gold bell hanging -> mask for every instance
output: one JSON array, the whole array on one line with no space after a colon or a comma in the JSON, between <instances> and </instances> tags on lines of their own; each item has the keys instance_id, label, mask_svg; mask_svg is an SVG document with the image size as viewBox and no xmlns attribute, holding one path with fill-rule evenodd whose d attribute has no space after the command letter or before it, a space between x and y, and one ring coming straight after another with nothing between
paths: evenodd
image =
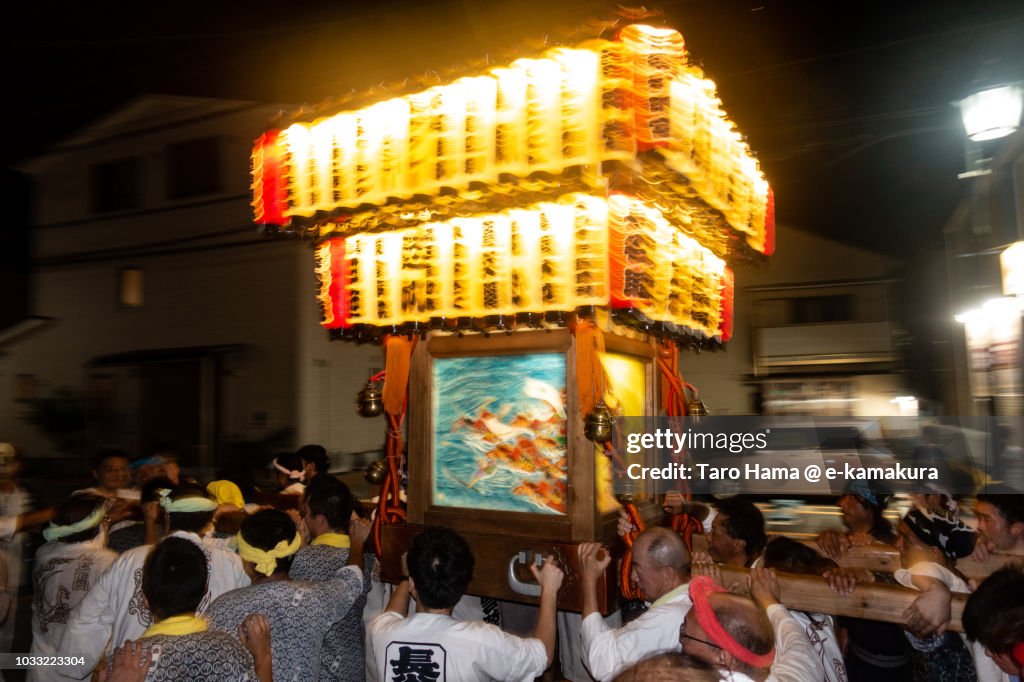
<instances>
[{"instance_id":1,"label":"gold bell hanging","mask_svg":"<svg viewBox=\"0 0 1024 682\"><path fill-rule=\"evenodd\" d=\"M373 462L368 465L365 471L364 476L365 480L372 485L379 485L384 481L388 474L388 466L386 460L382 459Z\"/></svg>"},{"instance_id":2,"label":"gold bell hanging","mask_svg":"<svg viewBox=\"0 0 1024 682\"><path fill-rule=\"evenodd\" d=\"M379 416L383 411L383 397L382 392L377 383L373 381L368 381L367 385L359 393L357 399L357 409L360 415L366 417L372 417Z\"/></svg>"},{"instance_id":3,"label":"gold bell hanging","mask_svg":"<svg viewBox=\"0 0 1024 682\"><path fill-rule=\"evenodd\" d=\"M704 417L708 416L709 412L704 402L700 399L699 394L686 403L687 415L689 418L698 420Z\"/></svg>"},{"instance_id":4,"label":"gold bell hanging","mask_svg":"<svg viewBox=\"0 0 1024 682\"><path fill-rule=\"evenodd\" d=\"M595 406L592 412L587 415L584 420L584 433L586 437L596 443L605 443L611 441L612 435L613 415L602 399Z\"/></svg>"}]
</instances>

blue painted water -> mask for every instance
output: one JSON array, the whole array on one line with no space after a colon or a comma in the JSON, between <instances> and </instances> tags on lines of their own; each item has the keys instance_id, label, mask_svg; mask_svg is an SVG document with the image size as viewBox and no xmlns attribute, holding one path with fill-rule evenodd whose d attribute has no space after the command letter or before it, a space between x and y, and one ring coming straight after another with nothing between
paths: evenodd
<instances>
[{"instance_id":1,"label":"blue painted water","mask_svg":"<svg viewBox=\"0 0 1024 682\"><path fill-rule=\"evenodd\" d=\"M436 505L490 510L564 514L567 480L565 426L566 359L561 353L452 358L434 359L433 405L434 447L433 501Z\"/></svg>"}]
</instances>

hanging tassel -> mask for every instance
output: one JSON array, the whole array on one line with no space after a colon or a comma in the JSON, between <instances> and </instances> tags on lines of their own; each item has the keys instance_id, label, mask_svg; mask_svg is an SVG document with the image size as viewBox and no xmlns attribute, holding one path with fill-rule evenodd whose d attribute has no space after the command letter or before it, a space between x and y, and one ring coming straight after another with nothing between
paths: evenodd
<instances>
[{"instance_id":1,"label":"hanging tassel","mask_svg":"<svg viewBox=\"0 0 1024 682\"><path fill-rule=\"evenodd\" d=\"M383 394L383 403L388 426L385 448L388 473L380 489L376 514L371 530L372 546L375 554L380 558L382 547L382 526L405 521L406 515L400 495L403 452L401 425L405 413L411 357L416 341L415 337L411 340L401 336L391 336L384 340L386 361Z\"/></svg>"},{"instance_id":2,"label":"hanging tassel","mask_svg":"<svg viewBox=\"0 0 1024 682\"><path fill-rule=\"evenodd\" d=\"M591 320L578 320L573 330L576 341L577 388L579 403L579 412L582 417L591 413L596 405L604 396L606 388L606 380L600 357L605 351L603 331Z\"/></svg>"},{"instance_id":3,"label":"hanging tassel","mask_svg":"<svg viewBox=\"0 0 1024 682\"><path fill-rule=\"evenodd\" d=\"M686 416L686 406L685 383L679 371L679 353L675 342L671 340L663 340L659 350L658 365L661 372L662 384L661 391L662 407L668 417Z\"/></svg>"},{"instance_id":4,"label":"hanging tassel","mask_svg":"<svg viewBox=\"0 0 1024 682\"><path fill-rule=\"evenodd\" d=\"M692 538L694 534L704 534L704 529L703 524L694 517L686 513L682 513L673 516L672 523L673 530L680 534L688 550L692 551Z\"/></svg>"},{"instance_id":5,"label":"hanging tassel","mask_svg":"<svg viewBox=\"0 0 1024 682\"><path fill-rule=\"evenodd\" d=\"M647 528L634 502L626 502L623 507L635 529L625 535L623 539L627 549L620 565L619 588L623 597L627 599L642 599L642 591L633 585L631 580L632 546L635 539Z\"/></svg>"}]
</instances>

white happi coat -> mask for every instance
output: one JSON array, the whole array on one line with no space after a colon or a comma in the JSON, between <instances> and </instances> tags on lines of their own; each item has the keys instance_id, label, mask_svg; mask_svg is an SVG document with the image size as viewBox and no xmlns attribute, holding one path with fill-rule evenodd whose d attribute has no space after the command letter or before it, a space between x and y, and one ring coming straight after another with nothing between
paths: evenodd
<instances>
[{"instance_id":1,"label":"white happi coat","mask_svg":"<svg viewBox=\"0 0 1024 682\"><path fill-rule=\"evenodd\" d=\"M379 679L383 682L398 682L411 679L430 679L439 682L531 682L543 673L547 665L547 653L540 639L514 636L494 625L478 621L460 621L446 614L417 613L409 618L391 611L386 611L372 621L368 629L368 636L371 640Z\"/></svg>"},{"instance_id":2,"label":"white happi coat","mask_svg":"<svg viewBox=\"0 0 1024 682\"><path fill-rule=\"evenodd\" d=\"M130 550L121 555L100 578L72 613L59 647L63 655L84 656L84 665L62 667L59 671L66 676L81 680L88 676L100 661L109 642L112 649L123 644L127 640L139 639L153 621L142 593L143 566L152 546L144 545ZM238 555L206 545L196 533L177 531L167 537L179 537L192 541L202 548L207 558L209 577L207 592L200 605L199 612L203 612L216 597L250 583Z\"/></svg>"},{"instance_id":3,"label":"white happi coat","mask_svg":"<svg viewBox=\"0 0 1024 682\"><path fill-rule=\"evenodd\" d=\"M37 550L33 574L32 635L31 654L37 656L55 656L60 653L59 644L72 610L86 595L99 578L117 558L117 554L103 546L104 534L100 533L94 540L72 543L50 541ZM27 677L28 682L59 681L65 679L51 667L35 667L28 670Z\"/></svg>"},{"instance_id":4,"label":"white happi coat","mask_svg":"<svg viewBox=\"0 0 1024 682\"><path fill-rule=\"evenodd\" d=\"M620 672L648 656L667 651L680 651L679 630L692 605L688 591L689 583L684 583L659 599L645 612L624 626L612 630L598 613L592 613L582 620L580 631L582 655L585 664L594 678L602 681L611 680Z\"/></svg>"}]
</instances>

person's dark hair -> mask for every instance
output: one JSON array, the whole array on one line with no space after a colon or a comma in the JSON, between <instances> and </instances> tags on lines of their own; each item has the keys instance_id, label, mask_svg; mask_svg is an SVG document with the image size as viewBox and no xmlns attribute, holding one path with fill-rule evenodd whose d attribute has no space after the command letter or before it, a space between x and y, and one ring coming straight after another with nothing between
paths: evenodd
<instances>
[{"instance_id":1,"label":"person's dark hair","mask_svg":"<svg viewBox=\"0 0 1024 682\"><path fill-rule=\"evenodd\" d=\"M276 456L277 464L290 471L300 472L304 469L302 461L298 453L288 452L282 452Z\"/></svg>"},{"instance_id":2,"label":"person's dark hair","mask_svg":"<svg viewBox=\"0 0 1024 682\"><path fill-rule=\"evenodd\" d=\"M148 480L141 486L140 493L140 503L144 504L148 502L157 501L160 499L158 491L163 489L172 490L176 487L171 480L165 476L158 476Z\"/></svg>"},{"instance_id":3,"label":"person's dark hair","mask_svg":"<svg viewBox=\"0 0 1024 682\"><path fill-rule=\"evenodd\" d=\"M249 545L264 550L271 550L283 541L290 543L295 537L297 531L294 521L287 513L276 509L266 509L257 512L243 520L240 530L242 537ZM275 572L289 572L295 554L287 557L277 558Z\"/></svg>"},{"instance_id":4,"label":"person's dark hair","mask_svg":"<svg viewBox=\"0 0 1024 682\"><path fill-rule=\"evenodd\" d=\"M207 527L213 520L214 510L202 512L173 512L168 514L169 519L168 526L171 531L182 531L199 533ZM200 497L209 499L206 490L196 483L190 482L184 482L172 489L170 495L171 500L178 500L191 497Z\"/></svg>"},{"instance_id":5,"label":"person's dark hair","mask_svg":"<svg viewBox=\"0 0 1024 682\"><path fill-rule=\"evenodd\" d=\"M321 445L313 444L309 444L301 447L296 453L303 462L312 462L315 466L316 474L327 474L330 465L330 461L325 448Z\"/></svg>"},{"instance_id":6,"label":"person's dark hair","mask_svg":"<svg viewBox=\"0 0 1024 682\"><path fill-rule=\"evenodd\" d=\"M88 494L82 494L73 496L58 507L54 516L53 523L58 526L67 526L78 522L86 518L95 512L97 507L106 503L106 499L102 497ZM71 544L92 540L98 535L101 529L101 525L96 526L58 539L59 542Z\"/></svg>"},{"instance_id":7,"label":"person's dark hair","mask_svg":"<svg viewBox=\"0 0 1024 682\"><path fill-rule=\"evenodd\" d=\"M123 450L107 447L109 448L102 448L94 455L93 462L93 466L94 470L99 470L104 462L108 459L116 457L124 459L126 462L130 461L128 456Z\"/></svg>"},{"instance_id":8,"label":"person's dark hair","mask_svg":"<svg viewBox=\"0 0 1024 682\"><path fill-rule=\"evenodd\" d=\"M812 548L788 537L782 536L776 536L767 542L762 558L762 562L765 567L787 572L811 575L821 575L824 571L836 568L837 564L832 560L820 554Z\"/></svg>"},{"instance_id":9,"label":"person's dark hair","mask_svg":"<svg viewBox=\"0 0 1024 682\"><path fill-rule=\"evenodd\" d=\"M962 614L962 622L965 633L969 640L979 642L994 653L1006 653L1013 645L1008 646L1004 620L992 617L1007 610L1007 605L1024 605L1024 567L1016 564L1007 564L992 573L969 595Z\"/></svg>"},{"instance_id":10,"label":"person's dark hair","mask_svg":"<svg viewBox=\"0 0 1024 682\"><path fill-rule=\"evenodd\" d=\"M707 662L680 652L664 652L647 657L620 673L614 678L614 682L715 682L720 679L716 670Z\"/></svg>"},{"instance_id":11,"label":"person's dark hair","mask_svg":"<svg viewBox=\"0 0 1024 682\"><path fill-rule=\"evenodd\" d=\"M868 488L878 501L876 505L855 490L848 490L846 494L850 496L864 509L870 512L872 516L872 523L869 533L875 540L888 544L895 543L897 535L889 521L883 516L888 502L889 493L878 486L870 485L863 483L863 485Z\"/></svg>"},{"instance_id":12,"label":"person's dark hair","mask_svg":"<svg viewBox=\"0 0 1024 682\"><path fill-rule=\"evenodd\" d=\"M1011 653L1020 643L1024 642L1024 605L1006 610L994 615L989 630L988 643L984 645L990 652L1006 654ZM1022 663L1017 659L1018 664Z\"/></svg>"},{"instance_id":13,"label":"person's dark hair","mask_svg":"<svg viewBox=\"0 0 1024 682\"><path fill-rule=\"evenodd\" d=\"M150 610L158 620L193 612L197 610L206 592L208 579L208 569L205 555L198 545L184 538L170 537L159 543L149 554L144 566L142 588Z\"/></svg>"},{"instance_id":14,"label":"person's dark hair","mask_svg":"<svg viewBox=\"0 0 1024 682\"><path fill-rule=\"evenodd\" d=\"M1015 489L1004 484L993 484L986 487L983 492L977 493L976 500L986 502L994 506L1004 518L1008 524L1024 522L1024 495Z\"/></svg>"},{"instance_id":15,"label":"person's dark hair","mask_svg":"<svg viewBox=\"0 0 1024 682\"><path fill-rule=\"evenodd\" d=\"M325 515L328 525L332 528L347 532L347 527L353 511L353 497L347 485L329 474L316 474L305 488L305 497L307 506L311 515Z\"/></svg>"},{"instance_id":16,"label":"person's dark hair","mask_svg":"<svg viewBox=\"0 0 1024 682\"><path fill-rule=\"evenodd\" d=\"M891 524L884 516L885 506L880 506L872 505L859 496L854 495L857 501L871 511L872 515L872 524L869 534L876 540L883 543L890 544L895 542L897 535Z\"/></svg>"},{"instance_id":17,"label":"person's dark hair","mask_svg":"<svg viewBox=\"0 0 1024 682\"><path fill-rule=\"evenodd\" d=\"M475 562L470 547L463 537L449 527L432 526L426 528L413 540L407 556L409 575L413 579L419 602L429 609L451 609L464 594L472 578Z\"/></svg>"},{"instance_id":18,"label":"person's dark hair","mask_svg":"<svg viewBox=\"0 0 1024 682\"><path fill-rule=\"evenodd\" d=\"M765 522L761 512L751 501L738 497L733 497L717 500L714 505L718 512L726 517L725 529L730 538L746 541L745 549L748 561L758 555L763 549L766 543Z\"/></svg>"}]
</instances>

